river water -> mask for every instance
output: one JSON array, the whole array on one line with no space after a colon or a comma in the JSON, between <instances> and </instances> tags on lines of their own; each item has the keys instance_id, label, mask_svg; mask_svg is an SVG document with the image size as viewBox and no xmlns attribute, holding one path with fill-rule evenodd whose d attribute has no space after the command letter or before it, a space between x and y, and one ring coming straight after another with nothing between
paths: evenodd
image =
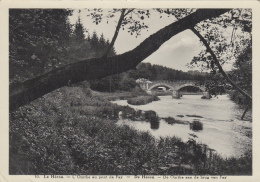
<instances>
[{"instance_id":1,"label":"river water","mask_svg":"<svg viewBox=\"0 0 260 182\"><path fill-rule=\"evenodd\" d=\"M201 95L185 95L179 99L174 99L170 96L160 96L161 100L144 105L138 106L129 105L126 100L118 100L112 102L121 105L127 105L133 108L146 111L149 110L154 110L160 118L167 117L172 117L179 120L192 122L195 119L203 123L203 130L197 131L191 130L189 125L179 124L175 124L171 125L167 123L161 118L159 129L154 130L150 128L150 123L146 122L126 120L119 120L118 125L128 125L140 131L149 131L155 138L171 136L176 136L180 138L184 141L188 141L192 137L191 134L195 134L197 137L193 138L198 142L206 144L211 148L217 151L217 153L224 157L238 157L244 154L247 150L252 148L252 123L250 117L245 118L248 120L240 120L243 110L239 109L238 105L229 99L228 95L221 95L217 98L207 99L201 99ZM186 115L194 115L201 116L201 118L188 116ZM180 117L181 114L184 117Z\"/></svg>"}]
</instances>

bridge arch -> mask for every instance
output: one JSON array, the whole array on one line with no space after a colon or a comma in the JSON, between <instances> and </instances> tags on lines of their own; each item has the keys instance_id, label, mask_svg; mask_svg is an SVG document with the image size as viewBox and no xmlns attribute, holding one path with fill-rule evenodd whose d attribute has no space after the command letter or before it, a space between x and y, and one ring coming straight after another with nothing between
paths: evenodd
<instances>
[{"instance_id":1,"label":"bridge arch","mask_svg":"<svg viewBox=\"0 0 260 182\"><path fill-rule=\"evenodd\" d=\"M200 86L195 85L195 84L188 83L186 84L180 85L177 89L176 87L176 91L178 91L183 88L188 87L192 87L200 89L202 92L205 91L205 88Z\"/></svg>"},{"instance_id":2,"label":"bridge arch","mask_svg":"<svg viewBox=\"0 0 260 182\"><path fill-rule=\"evenodd\" d=\"M147 90L152 90L152 89L157 87L164 86L169 88L173 90L175 89L170 85L166 83L158 83L156 84L155 84L148 88L150 89Z\"/></svg>"}]
</instances>

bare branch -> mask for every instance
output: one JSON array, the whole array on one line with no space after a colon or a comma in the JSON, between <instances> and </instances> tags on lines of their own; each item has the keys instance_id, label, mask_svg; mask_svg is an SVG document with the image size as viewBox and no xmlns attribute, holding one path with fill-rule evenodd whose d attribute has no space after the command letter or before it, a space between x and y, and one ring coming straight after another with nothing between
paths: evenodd
<instances>
[{"instance_id":1,"label":"bare branch","mask_svg":"<svg viewBox=\"0 0 260 182\"><path fill-rule=\"evenodd\" d=\"M115 42L119 32L122 22L125 16L125 14L124 14L126 10L127 9L122 9L121 15L118 22L114 35L110 44L107 50L103 56L101 57L105 58L107 57L110 51L114 45Z\"/></svg>"},{"instance_id":2,"label":"bare branch","mask_svg":"<svg viewBox=\"0 0 260 182\"><path fill-rule=\"evenodd\" d=\"M251 105L247 105L247 106L242 116L241 115L241 119L242 121L244 117L250 106Z\"/></svg>"},{"instance_id":3,"label":"bare branch","mask_svg":"<svg viewBox=\"0 0 260 182\"><path fill-rule=\"evenodd\" d=\"M132 10L128 10L128 12L123 16L125 17L135 9L130 9Z\"/></svg>"}]
</instances>

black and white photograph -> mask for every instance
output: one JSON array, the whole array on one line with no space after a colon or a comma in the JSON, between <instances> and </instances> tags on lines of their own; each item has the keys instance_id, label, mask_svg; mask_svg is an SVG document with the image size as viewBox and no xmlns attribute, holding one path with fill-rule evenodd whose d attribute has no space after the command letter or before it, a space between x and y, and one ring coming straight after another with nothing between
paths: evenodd
<instances>
[{"instance_id":1,"label":"black and white photograph","mask_svg":"<svg viewBox=\"0 0 260 182\"><path fill-rule=\"evenodd\" d=\"M111 175L117 175L149 179L159 179L178 176L215 176L219 179L223 176L253 176L253 139L258 136L253 133L253 123L257 121L253 117L253 93L252 81L253 57L254 29L254 7L203 7L177 8L169 3L168 7L148 8L143 7L104 8L83 6L76 8L22 8L8 7L8 83L9 87L8 126L8 176L31 175L37 177L66 178L62 175L93 175L106 178Z\"/></svg>"}]
</instances>

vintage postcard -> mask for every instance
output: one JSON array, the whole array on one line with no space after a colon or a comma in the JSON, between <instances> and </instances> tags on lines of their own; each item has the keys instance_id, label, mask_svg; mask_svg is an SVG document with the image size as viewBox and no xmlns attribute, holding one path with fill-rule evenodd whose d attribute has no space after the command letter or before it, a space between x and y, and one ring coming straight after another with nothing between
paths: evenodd
<instances>
[{"instance_id":1,"label":"vintage postcard","mask_svg":"<svg viewBox=\"0 0 260 182\"><path fill-rule=\"evenodd\" d=\"M51 181L55 180L72 181L172 181L176 180L201 181L205 180L220 181L259 181L259 134L259 80L259 15L260 5L258 1L137 1L3 1L0 3L1 29L1 110L1 152L0 181Z\"/></svg>"}]
</instances>

